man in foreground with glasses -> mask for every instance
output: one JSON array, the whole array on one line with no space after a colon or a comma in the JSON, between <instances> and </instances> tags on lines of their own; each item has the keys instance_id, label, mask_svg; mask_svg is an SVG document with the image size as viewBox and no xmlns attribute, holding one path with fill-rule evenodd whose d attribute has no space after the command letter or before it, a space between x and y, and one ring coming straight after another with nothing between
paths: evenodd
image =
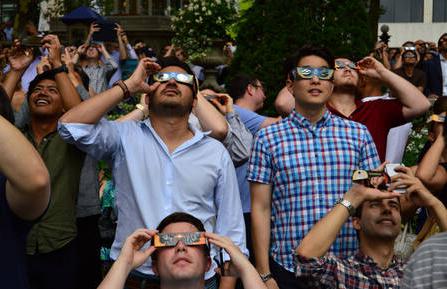
<instances>
[{"instance_id":1,"label":"man in foreground with glasses","mask_svg":"<svg viewBox=\"0 0 447 289\"><path fill-rule=\"evenodd\" d=\"M59 132L66 141L74 143L83 150L98 158L109 161L112 166L114 181L116 185L116 201L119 219L114 242L112 246L111 257L116 258L127 236L138 228L153 228L167 215L175 211L193 212L204 224L206 230L230 237L241 249L245 254L245 229L234 167L228 153L221 143L188 125L189 114L196 103L198 86L197 81L188 65L174 58L164 58L157 63L148 58L143 58L130 78L124 81L118 81L114 87L82 103L66 113L61 119ZM150 116L144 121L111 122L101 118L104 114L125 98L137 92L147 93ZM130 275L132 280L150 286L158 286L152 270L151 262L147 261L138 270L139 274ZM213 271L217 264L213 263L206 275L206 288L217 288L217 279ZM232 288L227 286L236 280L223 277L219 288ZM211 256L215 256L216 252L212 249Z\"/></svg>"},{"instance_id":2,"label":"man in foreground with glasses","mask_svg":"<svg viewBox=\"0 0 447 289\"><path fill-rule=\"evenodd\" d=\"M333 88L334 58L327 49L317 47L305 46L297 53L293 62L296 66L290 73L290 81L288 88L295 98L295 110L285 119L259 131L257 135L250 160L248 177L252 198L252 228L253 244L257 269L268 288L301 288L301 281L295 278L294 269L293 252L295 248L313 226L351 186L351 174L356 168L370 169L378 167L379 159L371 136L364 125L334 116L327 110L325 105L332 93ZM348 223L342 230L331 251L341 256L351 255L359 247L352 223Z\"/></svg>"},{"instance_id":3,"label":"man in foreground with glasses","mask_svg":"<svg viewBox=\"0 0 447 289\"><path fill-rule=\"evenodd\" d=\"M344 288L348 289L369 288L399 288L399 284L403 274L403 261L394 255L394 243L400 232L401 224L401 198L415 206L426 208L436 219L442 232L447 229L447 211L444 205L424 187L420 180L416 178L410 168L404 167L399 167L395 170L399 173L392 177L388 191L384 191L371 187L356 184L337 202L327 215L316 224L301 242L296 250L296 272L297 276L310 278L314 282L318 282L311 288ZM343 226L351 218L359 239L359 250L350 256L342 258L328 252L330 248ZM406 187L404 195L392 191L403 186Z\"/></svg>"},{"instance_id":4,"label":"man in foreground with glasses","mask_svg":"<svg viewBox=\"0 0 447 289\"><path fill-rule=\"evenodd\" d=\"M430 106L429 102L419 90L408 81L387 69L382 63L371 57L366 57L356 64L350 60L345 58L339 58L335 60L334 84L334 91L327 105L328 109L335 115L361 123L367 127L372 136L378 151L381 161L385 161L386 148L388 132L391 128L399 126L426 112ZM381 91L383 84L390 88L392 96L398 99L383 98L382 91ZM364 101L357 97L359 93L364 97L378 97L378 99L371 99ZM359 81L359 73L361 78Z\"/></svg>"},{"instance_id":5,"label":"man in foreground with glasses","mask_svg":"<svg viewBox=\"0 0 447 289\"><path fill-rule=\"evenodd\" d=\"M210 246L214 246L226 251L232 260L224 267L219 269L220 275L229 275L241 278L245 289L259 289L266 288L256 271L246 257L230 239L206 231L201 221L188 213L177 212L168 216L161 221L156 230L138 229L127 238L118 258L101 284L97 289L122 289L129 272L140 266L150 257L152 258L153 268L160 280L160 289L175 289L179 288L188 289L205 288L205 272L211 267Z\"/></svg>"}]
</instances>

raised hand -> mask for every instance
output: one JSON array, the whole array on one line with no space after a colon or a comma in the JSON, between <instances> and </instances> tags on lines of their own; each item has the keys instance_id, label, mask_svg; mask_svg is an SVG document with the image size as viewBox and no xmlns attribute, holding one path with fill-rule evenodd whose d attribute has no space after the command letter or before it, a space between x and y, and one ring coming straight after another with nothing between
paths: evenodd
<instances>
[{"instance_id":1,"label":"raised hand","mask_svg":"<svg viewBox=\"0 0 447 289\"><path fill-rule=\"evenodd\" d=\"M61 45L57 35L53 35L49 34L51 35L46 35L42 40L42 47L47 49L48 51L48 59L51 64L53 68L57 68L61 66L62 65L61 54Z\"/></svg>"},{"instance_id":2,"label":"raised hand","mask_svg":"<svg viewBox=\"0 0 447 289\"><path fill-rule=\"evenodd\" d=\"M364 58L357 62L357 65L359 68L358 72L363 75L373 78L378 79L382 79L381 73L382 73L388 69L379 61L372 57L369 56Z\"/></svg>"},{"instance_id":3,"label":"raised hand","mask_svg":"<svg viewBox=\"0 0 447 289\"><path fill-rule=\"evenodd\" d=\"M145 80L152 74L161 69L160 65L155 62L149 58L145 58L141 59L137 67L133 73L125 82L131 94L138 92L149 93L155 90L160 84L159 82L153 83L155 84L149 85Z\"/></svg>"},{"instance_id":4,"label":"raised hand","mask_svg":"<svg viewBox=\"0 0 447 289\"><path fill-rule=\"evenodd\" d=\"M129 236L126 240L123 246L117 261L123 262L132 269L136 268L142 265L151 255L156 249L152 246L147 247L147 248L142 250L143 246L150 241L157 231L153 230L143 229L138 229Z\"/></svg>"},{"instance_id":5,"label":"raised hand","mask_svg":"<svg viewBox=\"0 0 447 289\"><path fill-rule=\"evenodd\" d=\"M22 72L28 68L28 67L32 62L34 58L33 54L32 49L23 49L20 45L18 46L14 46L8 58L10 65L12 70Z\"/></svg>"}]
</instances>

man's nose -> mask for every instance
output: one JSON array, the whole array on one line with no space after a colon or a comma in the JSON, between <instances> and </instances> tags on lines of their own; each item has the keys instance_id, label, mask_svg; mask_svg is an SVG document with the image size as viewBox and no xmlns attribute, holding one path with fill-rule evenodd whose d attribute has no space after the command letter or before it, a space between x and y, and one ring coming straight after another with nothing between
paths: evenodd
<instances>
[{"instance_id":1,"label":"man's nose","mask_svg":"<svg viewBox=\"0 0 447 289\"><path fill-rule=\"evenodd\" d=\"M176 246L176 250L177 252L186 251L186 247L185 243L181 240L177 242Z\"/></svg>"}]
</instances>

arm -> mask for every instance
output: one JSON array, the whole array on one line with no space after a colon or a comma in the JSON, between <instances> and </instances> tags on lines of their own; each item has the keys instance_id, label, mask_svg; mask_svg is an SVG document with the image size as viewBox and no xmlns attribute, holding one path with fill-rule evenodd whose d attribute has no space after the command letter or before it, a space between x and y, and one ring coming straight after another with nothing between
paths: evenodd
<instances>
[{"instance_id":1,"label":"arm","mask_svg":"<svg viewBox=\"0 0 447 289\"><path fill-rule=\"evenodd\" d=\"M289 91L286 86L285 87L281 89L276 98L274 103L275 109L281 116L286 117L292 112L295 106L295 100L293 96Z\"/></svg>"},{"instance_id":2,"label":"arm","mask_svg":"<svg viewBox=\"0 0 447 289\"><path fill-rule=\"evenodd\" d=\"M93 22L90 25L89 33L88 34L86 40L84 44L87 46L91 44L90 43L92 40L92 35L96 32L100 31L101 29L98 24L97 24Z\"/></svg>"},{"instance_id":3,"label":"arm","mask_svg":"<svg viewBox=\"0 0 447 289\"><path fill-rule=\"evenodd\" d=\"M447 210L441 201L434 196L422 183L414 174L410 168L406 167L399 167L394 169L400 173L392 177L392 185L390 186L390 190L403 186L407 187L406 188L406 195L404 196L407 200L411 202L417 207L423 207L427 208L430 214L434 216L440 228L443 232L447 230Z\"/></svg>"},{"instance_id":4,"label":"arm","mask_svg":"<svg viewBox=\"0 0 447 289\"><path fill-rule=\"evenodd\" d=\"M222 141L226 137L228 130L228 125L224 117L210 103L205 99L203 95L199 92L197 95L197 103L193 109L193 113L199 120L203 131L211 131L211 136L216 139Z\"/></svg>"},{"instance_id":5,"label":"arm","mask_svg":"<svg viewBox=\"0 0 447 289\"><path fill-rule=\"evenodd\" d=\"M143 120L148 117L149 113L148 105L146 103L146 99L148 99L146 95L147 94L141 94L140 99L140 103L143 107L143 109L140 109L137 107L132 111L125 115L124 115L117 119L117 121L126 121L128 120L139 121Z\"/></svg>"},{"instance_id":6,"label":"arm","mask_svg":"<svg viewBox=\"0 0 447 289\"><path fill-rule=\"evenodd\" d=\"M281 117L274 118L272 117L266 117L264 121L261 123L260 128L264 128L273 124L281 120Z\"/></svg>"},{"instance_id":7,"label":"arm","mask_svg":"<svg viewBox=\"0 0 447 289\"><path fill-rule=\"evenodd\" d=\"M333 209L314 226L304 238L296 250L296 254L308 258L317 257L321 257L325 255L336 238L342 227L349 217L349 213L346 207L341 204L337 204ZM343 199L347 200L356 208L365 201L370 200L376 200L389 198L400 197L399 193L379 191L380 190L365 187L361 185L354 184L348 192L344 195Z\"/></svg>"},{"instance_id":8,"label":"arm","mask_svg":"<svg viewBox=\"0 0 447 289\"><path fill-rule=\"evenodd\" d=\"M123 40L122 37L124 35L124 31L120 25L116 23L115 22L116 28L115 27L116 32L118 41L120 57L120 60L126 60L128 57L127 48L126 50L126 45Z\"/></svg>"},{"instance_id":9,"label":"arm","mask_svg":"<svg viewBox=\"0 0 447 289\"><path fill-rule=\"evenodd\" d=\"M369 57L366 57L357 63L360 68L359 73L366 76L378 79L391 89L393 95L403 104L402 113L406 120L410 120L425 113L430 108L430 103L427 99L416 87L406 80L384 67L380 62L373 58Z\"/></svg>"},{"instance_id":10,"label":"arm","mask_svg":"<svg viewBox=\"0 0 447 289\"><path fill-rule=\"evenodd\" d=\"M218 94L213 91L203 91L204 95L210 94L213 95L218 95L218 98L211 99L210 101L225 117L229 125L229 129L227 135L223 141L224 145L227 149L235 166L240 165L248 160L250 155L253 138L252 134L245 126L237 113L233 110L233 99L227 94Z\"/></svg>"},{"instance_id":11,"label":"arm","mask_svg":"<svg viewBox=\"0 0 447 289\"><path fill-rule=\"evenodd\" d=\"M113 60L108 52L104 46L104 44L101 44L98 49L100 53L102 53L105 59L104 63L106 70L106 71L109 75L117 69L118 67L117 63Z\"/></svg>"},{"instance_id":12,"label":"arm","mask_svg":"<svg viewBox=\"0 0 447 289\"><path fill-rule=\"evenodd\" d=\"M436 139L419 164L416 171L416 176L429 188L434 191L438 191L442 190L445 185L447 181L447 172L443 167L439 165L445 145L444 137L442 131L438 134ZM441 126L441 130L442 130L442 123Z\"/></svg>"},{"instance_id":13,"label":"arm","mask_svg":"<svg viewBox=\"0 0 447 289\"><path fill-rule=\"evenodd\" d=\"M11 70L7 74L5 79L2 84L5 91L11 100L13 96L14 92L19 81L20 81L23 74L32 62L34 58L31 50L19 51L16 48L16 52L13 51L13 56L10 56L9 59Z\"/></svg>"},{"instance_id":14,"label":"arm","mask_svg":"<svg viewBox=\"0 0 447 289\"><path fill-rule=\"evenodd\" d=\"M265 274L270 272L269 262L270 236L271 231L270 228L271 206L272 185L252 182L250 182L251 204L252 209L251 214L252 230L253 250L256 262L256 269L261 274ZM266 282L267 288L278 288L275 279L271 279Z\"/></svg>"},{"instance_id":15,"label":"arm","mask_svg":"<svg viewBox=\"0 0 447 289\"><path fill-rule=\"evenodd\" d=\"M248 255L248 251L246 247L246 242L245 238L246 234L242 208L237 179L234 167L226 150L222 149L222 168L218 178L217 186L215 190L215 202L217 209L217 218L215 230L217 234L229 237L240 249L244 254ZM218 289L227 289L234 288L236 283L236 278L223 276ZM225 258L226 262L229 258Z\"/></svg>"},{"instance_id":16,"label":"arm","mask_svg":"<svg viewBox=\"0 0 447 289\"><path fill-rule=\"evenodd\" d=\"M48 204L50 196L50 182L48 172L45 165L37 151L33 147L31 143L11 124L0 115L0 172L7 178L6 191L6 197L11 210L19 217L26 220L33 220L40 216L45 210Z\"/></svg>"},{"instance_id":17,"label":"arm","mask_svg":"<svg viewBox=\"0 0 447 289\"><path fill-rule=\"evenodd\" d=\"M119 86L115 86L83 102L70 110L61 117L60 121L64 123L70 123L77 122L75 123L93 124L97 123L101 118L105 114L116 105L123 100L124 95L123 91ZM139 63L136 69L130 78L124 81L131 94L138 92L144 92L149 93L156 89L159 84L158 82L150 86L145 81L148 76L146 69L159 69L159 65L144 57Z\"/></svg>"},{"instance_id":18,"label":"arm","mask_svg":"<svg viewBox=\"0 0 447 289\"><path fill-rule=\"evenodd\" d=\"M65 110L68 110L77 105L81 102L81 99L75 88L71 82L66 72L62 72L55 75L55 80L61 96L63 104ZM58 37L55 35L47 35L41 40L45 43L42 47L47 49L49 54L48 59L53 69L60 68L62 65L60 49L61 47Z\"/></svg>"},{"instance_id":19,"label":"arm","mask_svg":"<svg viewBox=\"0 0 447 289\"><path fill-rule=\"evenodd\" d=\"M225 269L225 275L240 277L242 281L243 285L245 289L267 289L256 270L246 257L239 249L229 238L220 236L212 233L206 232L205 235L209 242L219 247L224 249L230 256L231 260L229 264Z\"/></svg>"},{"instance_id":20,"label":"arm","mask_svg":"<svg viewBox=\"0 0 447 289\"><path fill-rule=\"evenodd\" d=\"M140 249L156 234L156 231L145 229L138 229L126 239L119 256L97 289L120 289L124 288L125 282L129 273L134 269L142 265L151 255L155 251L155 247L151 246L143 250Z\"/></svg>"}]
</instances>

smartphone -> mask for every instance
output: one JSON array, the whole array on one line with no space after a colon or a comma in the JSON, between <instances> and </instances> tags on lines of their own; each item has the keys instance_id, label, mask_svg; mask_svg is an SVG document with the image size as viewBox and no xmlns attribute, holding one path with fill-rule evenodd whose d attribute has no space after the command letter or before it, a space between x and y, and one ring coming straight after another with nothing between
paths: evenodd
<instances>
[{"instance_id":1,"label":"smartphone","mask_svg":"<svg viewBox=\"0 0 447 289\"><path fill-rule=\"evenodd\" d=\"M398 174L395 169L400 166L404 166L403 164L399 164L395 163L393 164L386 164L385 167L385 172L390 178ZM400 194L406 193L406 187L400 187L393 190L396 192L402 193Z\"/></svg>"}]
</instances>

